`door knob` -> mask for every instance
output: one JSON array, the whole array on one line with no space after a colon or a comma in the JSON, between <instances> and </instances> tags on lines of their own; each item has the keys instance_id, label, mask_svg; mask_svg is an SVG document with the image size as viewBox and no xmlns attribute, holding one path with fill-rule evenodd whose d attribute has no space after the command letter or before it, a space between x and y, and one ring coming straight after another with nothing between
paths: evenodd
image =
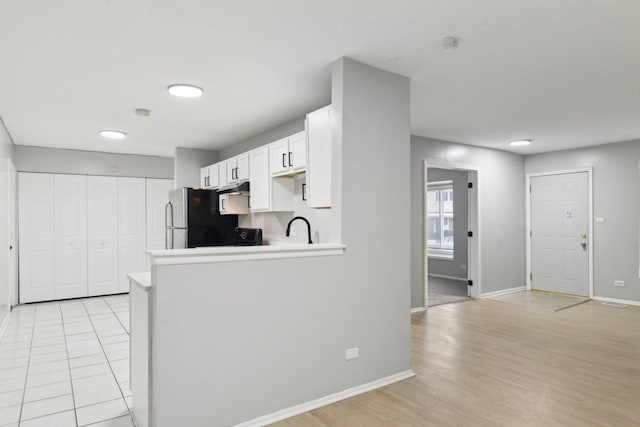
<instances>
[{"instance_id":1,"label":"door knob","mask_svg":"<svg viewBox=\"0 0 640 427\"><path fill-rule=\"evenodd\" d=\"M585 239L587 238L587 234L585 233L581 233L580 236L581 238Z\"/></svg>"}]
</instances>

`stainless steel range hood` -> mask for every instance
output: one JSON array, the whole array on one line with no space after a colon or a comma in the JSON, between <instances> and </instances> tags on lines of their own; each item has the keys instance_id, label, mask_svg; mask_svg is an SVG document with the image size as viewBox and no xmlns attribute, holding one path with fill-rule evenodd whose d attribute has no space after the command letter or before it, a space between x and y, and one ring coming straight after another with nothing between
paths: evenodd
<instances>
[{"instance_id":1,"label":"stainless steel range hood","mask_svg":"<svg viewBox=\"0 0 640 427\"><path fill-rule=\"evenodd\" d=\"M232 194L249 195L249 181L242 182L232 183L219 188L217 191L220 194Z\"/></svg>"}]
</instances>

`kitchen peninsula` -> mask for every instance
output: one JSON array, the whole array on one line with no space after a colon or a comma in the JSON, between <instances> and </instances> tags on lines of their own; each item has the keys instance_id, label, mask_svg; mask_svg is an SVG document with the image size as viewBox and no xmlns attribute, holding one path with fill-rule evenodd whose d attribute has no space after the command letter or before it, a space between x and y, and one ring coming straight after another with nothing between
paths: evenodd
<instances>
[{"instance_id":1,"label":"kitchen peninsula","mask_svg":"<svg viewBox=\"0 0 640 427\"><path fill-rule=\"evenodd\" d=\"M260 426L412 376L410 365L410 291L409 212L397 208L409 205L409 79L344 58L333 63L331 103L333 117L331 191L330 231L322 243L187 249L149 252L151 275L131 275L131 382L134 416L139 427L195 426ZM259 213L272 216L275 222L286 225L294 214Z\"/></svg>"}]
</instances>

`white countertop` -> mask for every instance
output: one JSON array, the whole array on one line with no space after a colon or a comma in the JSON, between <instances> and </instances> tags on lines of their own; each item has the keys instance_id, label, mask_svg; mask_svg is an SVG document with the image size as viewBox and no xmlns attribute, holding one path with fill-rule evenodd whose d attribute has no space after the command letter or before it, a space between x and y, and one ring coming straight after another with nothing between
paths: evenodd
<instances>
[{"instance_id":1,"label":"white countertop","mask_svg":"<svg viewBox=\"0 0 640 427\"><path fill-rule=\"evenodd\" d=\"M261 246L248 246L242 247L232 246L207 247L187 249L159 250L151 250L147 251L152 264L157 265L189 264L253 260L276 259L340 255L346 251L346 246L342 244L330 243L304 244L278 243Z\"/></svg>"},{"instance_id":2,"label":"white countertop","mask_svg":"<svg viewBox=\"0 0 640 427\"><path fill-rule=\"evenodd\" d=\"M130 281L130 283L136 285L140 287L145 291L149 291L151 287L151 276L150 272L142 272L138 273L131 273L126 276Z\"/></svg>"}]
</instances>

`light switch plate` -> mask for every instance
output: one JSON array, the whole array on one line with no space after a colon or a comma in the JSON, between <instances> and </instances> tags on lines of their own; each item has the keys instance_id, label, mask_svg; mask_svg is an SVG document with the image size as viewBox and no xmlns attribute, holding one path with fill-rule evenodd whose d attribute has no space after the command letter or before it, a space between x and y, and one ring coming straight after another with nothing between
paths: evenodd
<instances>
[{"instance_id":1,"label":"light switch plate","mask_svg":"<svg viewBox=\"0 0 640 427\"><path fill-rule=\"evenodd\" d=\"M623 287L625 286L625 282L620 280L615 280L614 282L614 286L619 287Z\"/></svg>"},{"instance_id":2,"label":"light switch plate","mask_svg":"<svg viewBox=\"0 0 640 427\"><path fill-rule=\"evenodd\" d=\"M596 223L605 223L605 217L596 217L595 220Z\"/></svg>"}]
</instances>

